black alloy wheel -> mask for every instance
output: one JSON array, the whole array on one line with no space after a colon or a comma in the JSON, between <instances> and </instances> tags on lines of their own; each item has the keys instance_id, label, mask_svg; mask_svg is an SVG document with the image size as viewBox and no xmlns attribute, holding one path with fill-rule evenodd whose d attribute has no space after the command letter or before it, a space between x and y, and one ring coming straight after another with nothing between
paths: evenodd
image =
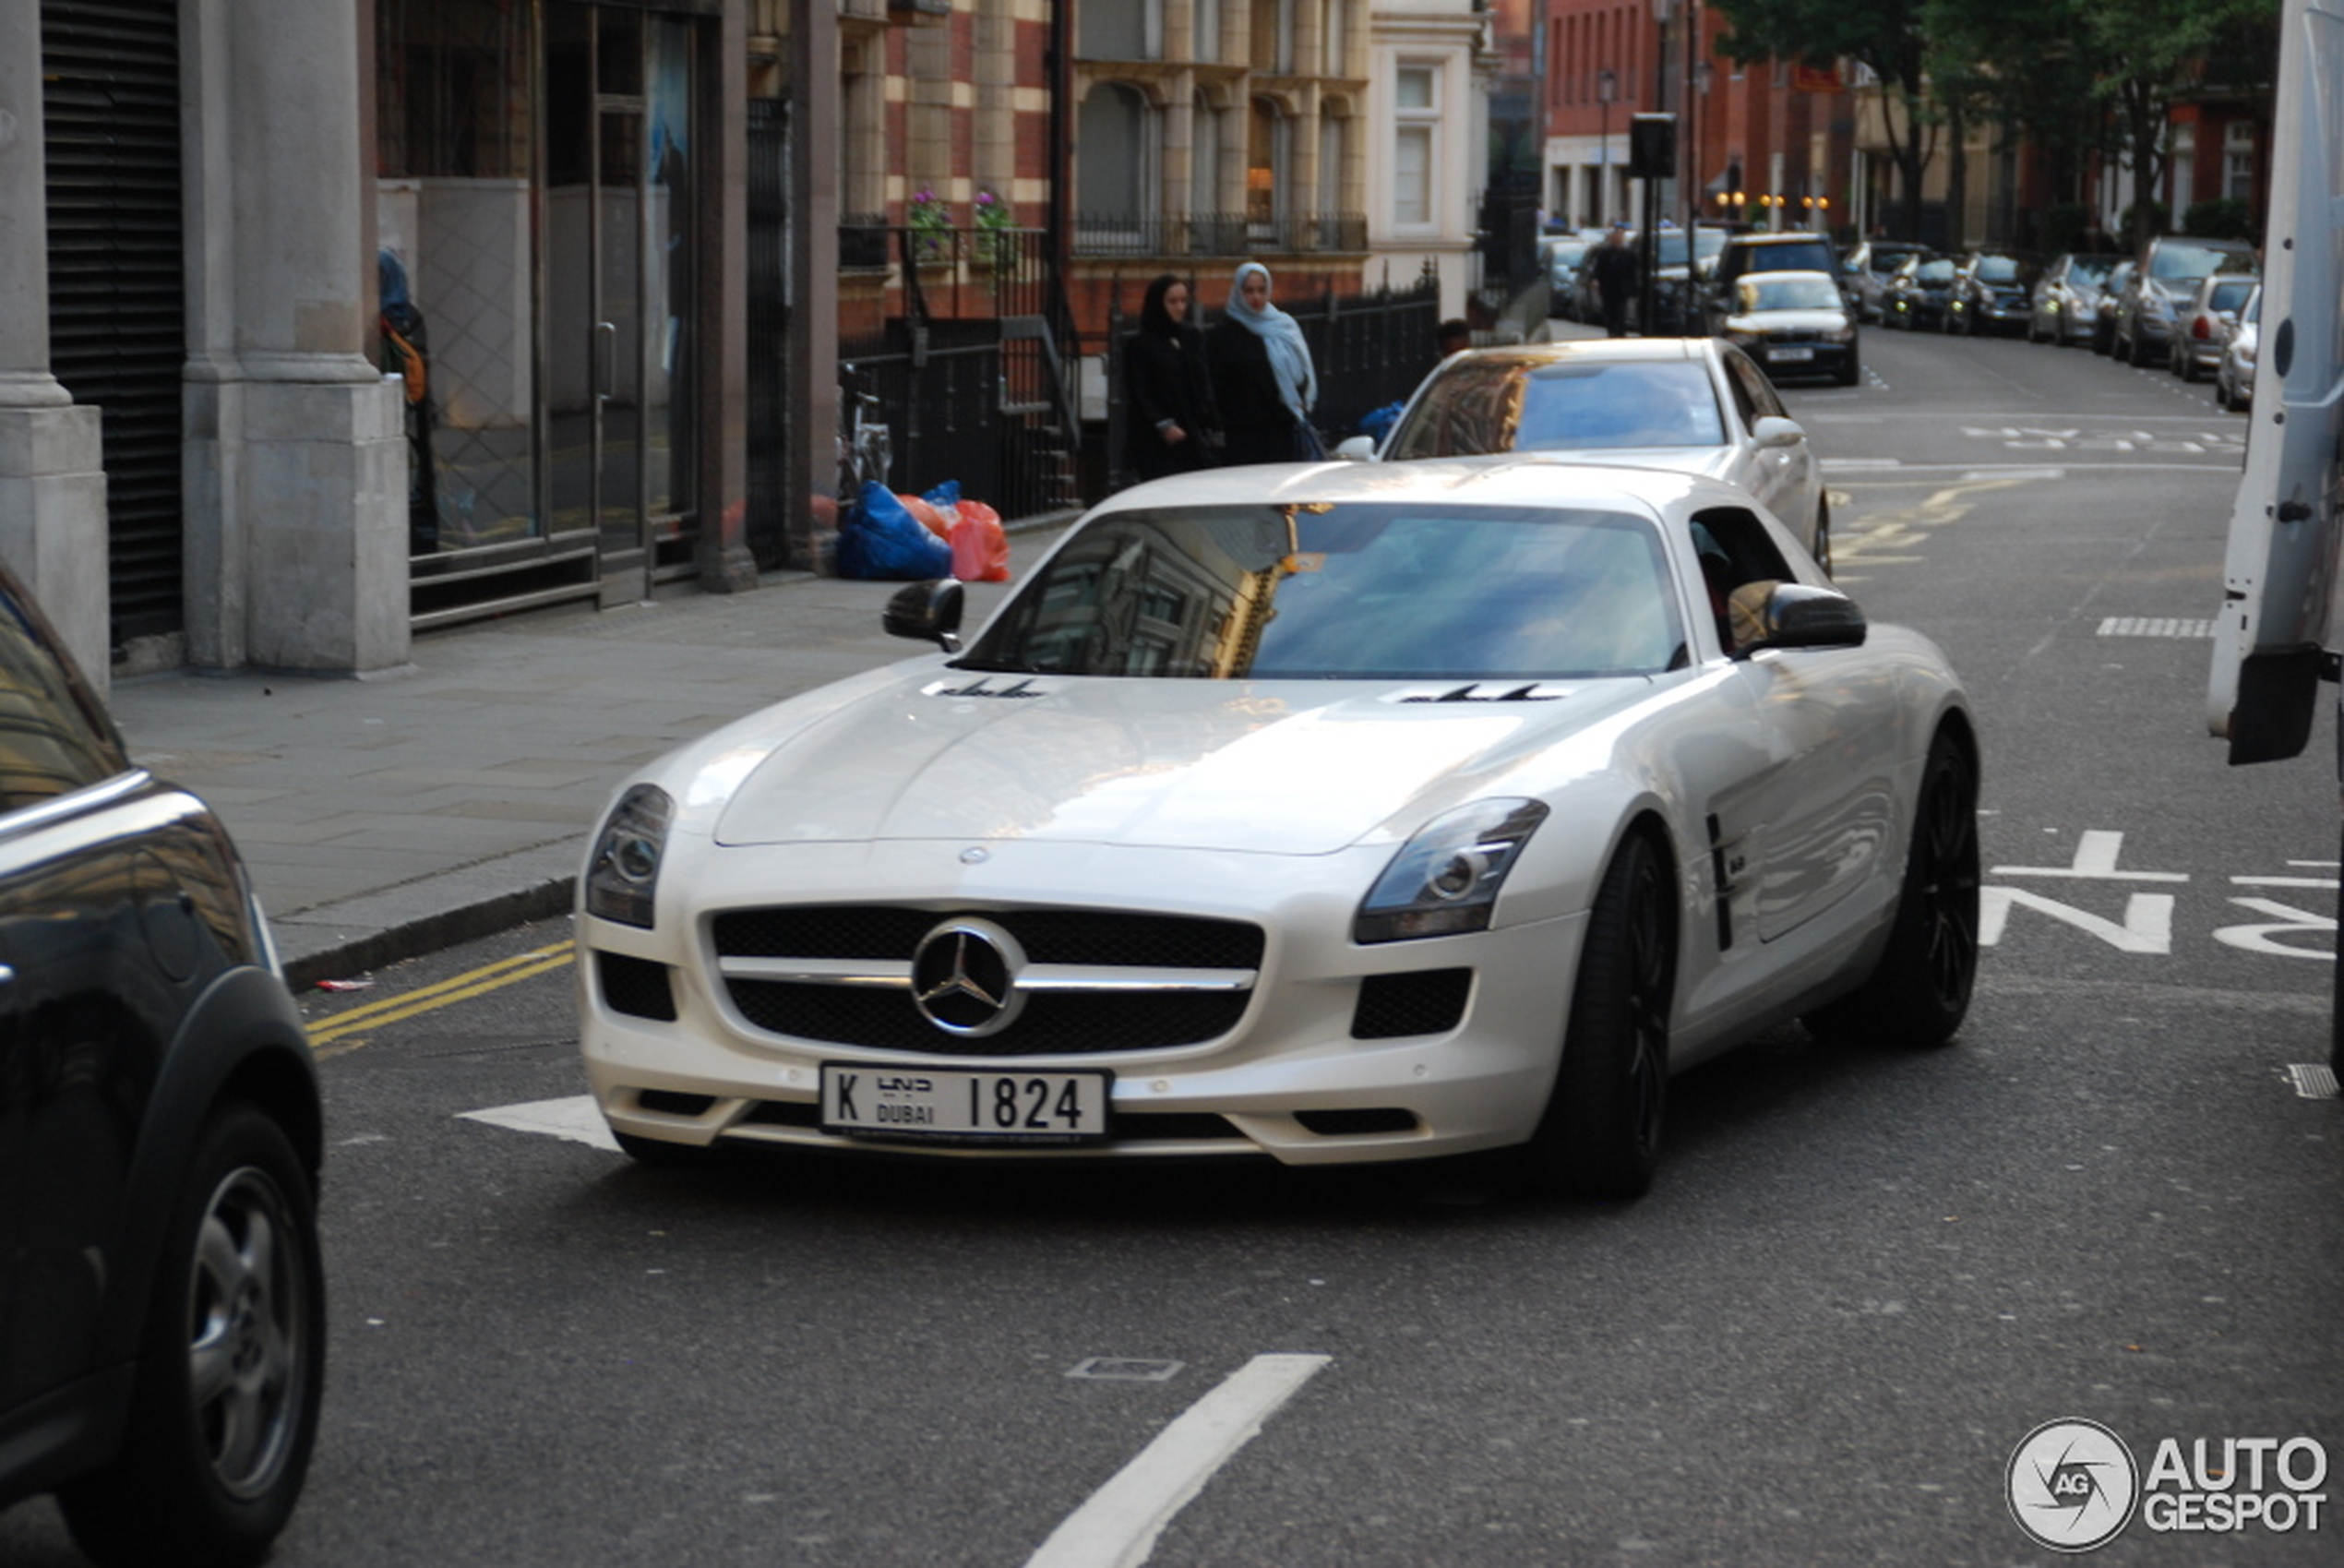
<instances>
[{"instance_id":1,"label":"black alloy wheel","mask_svg":"<svg viewBox=\"0 0 2344 1568\"><path fill-rule=\"evenodd\" d=\"M1967 749L1959 741L1941 731L1925 764L1915 827L1888 948L1872 976L1860 989L1807 1016L1810 1032L1831 1040L1860 1040L1911 1048L1931 1048L1950 1041L1965 1017L1974 987L1979 952L1979 853L1976 818L1977 775Z\"/></svg>"},{"instance_id":2,"label":"black alloy wheel","mask_svg":"<svg viewBox=\"0 0 2344 1568\"><path fill-rule=\"evenodd\" d=\"M1598 890L1582 952L1555 1088L1533 1149L1549 1182L1579 1196L1628 1200L1647 1191L1657 1166L1668 1094L1669 1023L1675 975L1675 915L1669 869L1649 836L1632 832L1621 844Z\"/></svg>"}]
</instances>

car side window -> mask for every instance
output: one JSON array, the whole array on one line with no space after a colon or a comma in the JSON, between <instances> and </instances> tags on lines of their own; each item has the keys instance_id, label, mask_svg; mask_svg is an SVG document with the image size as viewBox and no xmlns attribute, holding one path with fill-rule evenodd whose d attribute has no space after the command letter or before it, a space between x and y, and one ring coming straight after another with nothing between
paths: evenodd
<instances>
[{"instance_id":1,"label":"car side window","mask_svg":"<svg viewBox=\"0 0 2344 1568\"><path fill-rule=\"evenodd\" d=\"M1757 418L1786 414L1786 410L1763 373L1747 356L1737 352L1725 355L1729 373L1728 378L1746 426L1753 425Z\"/></svg>"},{"instance_id":2,"label":"car side window","mask_svg":"<svg viewBox=\"0 0 2344 1568\"><path fill-rule=\"evenodd\" d=\"M0 811L13 810L98 783L126 770L128 764L108 725L93 711L78 683L44 640L27 608L5 581L0 581Z\"/></svg>"}]
</instances>

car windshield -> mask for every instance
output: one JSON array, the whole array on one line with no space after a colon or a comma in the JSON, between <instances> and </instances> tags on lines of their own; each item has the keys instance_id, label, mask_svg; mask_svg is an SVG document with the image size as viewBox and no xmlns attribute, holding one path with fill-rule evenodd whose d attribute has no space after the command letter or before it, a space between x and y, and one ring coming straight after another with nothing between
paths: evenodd
<instances>
[{"instance_id":1,"label":"car windshield","mask_svg":"<svg viewBox=\"0 0 2344 1568\"><path fill-rule=\"evenodd\" d=\"M1784 310L1837 309L1843 304L1837 288L1827 277L1761 276L1743 279L1739 285L1740 311L1747 312Z\"/></svg>"},{"instance_id":2,"label":"car windshield","mask_svg":"<svg viewBox=\"0 0 2344 1568\"><path fill-rule=\"evenodd\" d=\"M2242 276L2218 281L2209 289L2206 307L2219 312L2235 312L2241 309L2256 286L2253 279Z\"/></svg>"},{"instance_id":3,"label":"car windshield","mask_svg":"<svg viewBox=\"0 0 2344 1568\"><path fill-rule=\"evenodd\" d=\"M2016 281L2022 274L2025 265L2016 257L1995 255L1980 257L1976 269L1976 276L1982 281L1991 282Z\"/></svg>"},{"instance_id":4,"label":"car windshield","mask_svg":"<svg viewBox=\"0 0 2344 1568\"><path fill-rule=\"evenodd\" d=\"M1726 436L1707 366L1697 359L1644 361L1587 360L1533 365L1504 360L1457 360L1442 367L1417 401L1382 456L1395 461L1525 450L1607 450L1722 445Z\"/></svg>"},{"instance_id":5,"label":"car windshield","mask_svg":"<svg viewBox=\"0 0 2344 1568\"><path fill-rule=\"evenodd\" d=\"M984 671L1214 679L1552 679L1660 673L1683 660L1684 635L1658 531L1649 519L1612 510L1373 502L1312 506L1164 508L1115 513L1090 521L1018 591L955 665Z\"/></svg>"},{"instance_id":6,"label":"car windshield","mask_svg":"<svg viewBox=\"0 0 2344 1568\"><path fill-rule=\"evenodd\" d=\"M2066 276L2071 283L2098 284L2106 279L2113 263L2103 257L2075 257L2069 261Z\"/></svg>"},{"instance_id":7,"label":"car windshield","mask_svg":"<svg viewBox=\"0 0 2344 1568\"><path fill-rule=\"evenodd\" d=\"M1950 282L1955 273L1957 265L1951 257L1938 257L1924 260L1917 265L1914 274L1917 279L1925 282Z\"/></svg>"},{"instance_id":8,"label":"car windshield","mask_svg":"<svg viewBox=\"0 0 2344 1568\"><path fill-rule=\"evenodd\" d=\"M2162 244L2156 247L2151 263L2150 276L2157 281L2170 282L2183 280L2200 280L2218 270L2242 269L2247 262L2240 252L2223 247L2181 244Z\"/></svg>"}]
</instances>

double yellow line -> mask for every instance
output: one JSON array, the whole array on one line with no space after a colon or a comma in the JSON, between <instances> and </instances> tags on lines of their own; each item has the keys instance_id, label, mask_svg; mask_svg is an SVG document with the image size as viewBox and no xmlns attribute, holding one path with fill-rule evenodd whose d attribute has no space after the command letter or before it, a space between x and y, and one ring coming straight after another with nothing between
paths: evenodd
<instances>
[{"instance_id":1,"label":"double yellow line","mask_svg":"<svg viewBox=\"0 0 2344 1568\"><path fill-rule=\"evenodd\" d=\"M368 1042L350 1035L405 1020L564 967L576 960L574 941L567 940L509 958L432 985L353 1007L312 1024L308 1031L314 1055L320 1060L358 1049Z\"/></svg>"}]
</instances>

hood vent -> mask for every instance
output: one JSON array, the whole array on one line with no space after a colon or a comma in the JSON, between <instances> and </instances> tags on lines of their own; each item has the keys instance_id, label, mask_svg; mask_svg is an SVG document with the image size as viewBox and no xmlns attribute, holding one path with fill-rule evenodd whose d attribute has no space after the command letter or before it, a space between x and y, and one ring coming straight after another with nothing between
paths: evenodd
<instances>
[{"instance_id":1,"label":"hood vent","mask_svg":"<svg viewBox=\"0 0 2344 1568\"><path fill-rule=\"evenodd\" d=\"M1009 685L997 685L990 677L981 675L963 686L939 682L924 688L923 696L1020 700L1039 698L1052 694L1050 688L1036 686L1031 677L1023 677Z\"/></svg>"},{"instance_id":2,"label":"hood vent","mask_svg":"<svg viewBox=\"0 0 2344 1568\"><path fill-rule=\"evenodd\" d=\"M1396 700L1405 703L1449 703L1547 701L1560 699L1569 694L1567 688L1535 682L1518 686L1506 686L1475 683L1436 692L1411 692Z\"/></svg>"}]
</instances>

